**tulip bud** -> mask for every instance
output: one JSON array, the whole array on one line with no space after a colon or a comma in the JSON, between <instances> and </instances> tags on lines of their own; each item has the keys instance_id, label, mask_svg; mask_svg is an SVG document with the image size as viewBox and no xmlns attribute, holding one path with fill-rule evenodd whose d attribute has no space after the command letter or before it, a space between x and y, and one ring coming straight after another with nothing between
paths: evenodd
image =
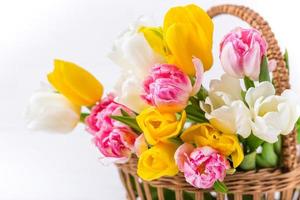
<instances>
[{"instance_id":1,"label":"tulip bud","mask_svg":"<svg viewBox=\"0 0 300 200\"><path fill-rule=\"evenodd\" d=\"M59 60L54 60L54 70L48 74L48 80L56 90L62 94L67 98L73 103L77 105L84 106L91 106L101 99L103 91L103 87L101 83L91 74L82 68L75 64L70 62Z\"/></svg>"},{"instance_id":2,"label":"tulip bud","mask_svg":"<svg viewBox=\"0 0 300 200\"><path fill-rule=\"evenodd\" d=\"M159 64L154 66L151 71L149 75L144 82L144 92L141 96L148 104L157 107L160 111L165 112L180 112L186 107L188 103L189 97L194 95L200 89L202 80L203 73L203 69L202 64L200 60L194 57L193 61L196 69L196 80L193 88L190 78L178 68L174 65L164 64Z\"/></svg>"},{"instance_id":3,"label":"tulip bud","mask_svg":"<svg viewBox=\"0 0 300 200\"><path fill-rule=\"evenodd\" d=\"M254 29L250 29L236 28L225 36L223 40L220 45L220 56L221 64L225 72L230 75L237 78L243 78L246 76L253 80L258 80L262 58L266 53L267 48L267 44L265 40L262 36L260 32Z\"/></svg>"},{"instance_id":4,"label":"tulip bud","mask_svg":"<svg viewBox=\"0 0 300 200\"><path fill-rule=\"evenodd\" d=\"M36 130L52 132L65 133L72 131L76 126L80 119L80 107L73 104L67 99L63 95L49 91L40 91L33 94L30 100L29 104L25 113L25 119L27 122L27 126L29 129Z\"/></svg>"}]
</instances>

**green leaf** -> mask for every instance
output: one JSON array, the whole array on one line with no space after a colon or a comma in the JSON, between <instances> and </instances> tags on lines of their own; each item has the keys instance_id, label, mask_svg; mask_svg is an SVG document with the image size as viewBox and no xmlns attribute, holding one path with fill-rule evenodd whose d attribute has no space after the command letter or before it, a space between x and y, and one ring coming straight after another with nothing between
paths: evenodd
<instances>
[{"instance_id":1,"label":"green leaf","mask_svg":"<svg viewBox=\"0 0 300 200\"><path fill-rule=\"evenodd\" d=\"M227 193L228 192L228 188L227 187L224 183L219 181L218 179L214 184L213 186L215 191L218 192L223 193Z\"/></svg>"},{"instance_id":2,"label":"green leaf","mask_svg":"<svg viewBox=\"0 0 300 200\"><path fill-rule=\"evenodd\" d=\"M198 109L196 110L200 110L199 100L198 99L194 97L190 97L189 101L191 102L192 106L194 106L194 107Z\"/></svg>"},{"instance_id":3,"label":"green leaf","mask_svg":"<svg viewBox=\"0 0 300 200\"><path fill-rule=\"evenodd\" d=\"M253 200L253 196L251 195L243 195L242 198L242 200Z\"/></svg>"},{"instance_id":4,"label":"green leaf","mask_svg":"<svg viewBox=\"0 0 300 200\"><path fill-rule=\"evenodd\" d=\"M262 153L262 157L273 167L275 167L277 165L278 161L278 157L275 152L273 144L268 143L264 143L262 147L263 147Z\"/></svg>"},{"instance_id":5,"label":"green leaf","mask_svg":"<svg viewBox=\"0 0 300 200\"><path fill-rule=\"evenodd\" d=\"M171 190L164 188L163 191L165 200L166 199L175 199L176 197L175 196L175 192L172 190Z\"/></svg>"},{"instance_id":6,"label":"green leaf","mask_svg":"<svg viewBox=\"0 0 300 200\"><path fill-rule=\"evenodd\" d=\"M125 110L121 109L121 113L123 117L124 116L129 117L130 116Z\"/></svg>"},{"instance_id":7,"label":"green leaf","mask_svg":"<svg viewBox=\"0 0 300 200\"><path fill-rule=\"evenodd\" d=\"M286 64L286 68L288 69L288 72L290 68L289 63L289 58L288 51L286 48L284 55L284 60Z\"/></svg>"},{"instance_id":8,"label":"green leaf","mask_svg":"<svg viewBox=\"0 0 300 200\"><path fill-rule=\"evenodd\" d=\"M179 137L172 137L174 138L169 138L168 140L173 143L180 145L184 143L183 142Z\"/></svg>"},{"instance_id":9,"label":"green leaf","mask_svg":"<svg viewBox=\"0 0 300 200\"><path fill-rule=\"evenodd\" d=\"M184 198L182 199L187 200L195 200L194 194L184 191L183 194L183 195ZM167 198L166 200L168 200Z\"/></svg>"},{"instance_id":10,"label":"green leaf","mask_svg":"<svg viewBox=\"0 0 300 200\"><path fill-rule=\"evenodd\" d=\"M195 106L191 105L188 105L185 109L185 110L187 114L187 118L191 120L192 121L200 123L204 123L209 121L205 118L205 116L204 112Z\"/></svg>"},{"instance_id":11,"label":"green leaf","mask_svg":"<svg viewBox=\"0 0 300 200\"><path fill-rule=\"evenodd\" d=\"M256 164L260 167L276 167L278 163L278 157L275 152L273 144L272 144L265 142L262 146L262 152L261 154L257 154L256 159Z\"/></svg>"},{"instance_id":12,"label":"green leaf","mask_svg":"<svg viewBox=\"0 0 300 200\"><path fill-rule=\"evenodd\" d=\"M255 151L264 141L260 139L251 133L251 135L247 138L246 139L246 144L250 151L251 152Z\"/></svg>"},{"instance_id":13,"label":"green leaf","mask_svg":"<svg viewBox=\"0 0 300 200\"><path fill-rule=\"evenodd\" d=\"M256 153L255 151L251 153L246 155L245 156L243 161L239 167L244 170L251 170L256 168Z\"/></svg>"},{"instance_id":14,"label":"green leaf","mask_svg":"<svg viewBox=\"0 0 300 200\"><path fill-rule=\"evenodd\" d=\"M271 82L270 80L270 76L268 66L268 61L266 56L263 56L260 68L259 82L261 82L266 81Z\"/></svg>"},{"instance_id":15,"label":"green leaf","mask_svg":"<svg viewBox=\"0 0 300 200\"><path fill-rule=\"evenodd\" d=\"M202 85L199 91L196 96L197 96L200 101L204 101L208 95L208 92Z\"/></svg>"},{"instance_id":16,"label":"green leaf","mask_svg":"<svg viewBox=\"0 0 300 200\"><path fill-rule=\"evenodd\" d=\"M142 131L138 125L135 118L134 117L122 116L109 116L113 119L121 122L126 125L127 125L134 130L139 133L142 133Z\"/></svg>"},{"instance_id":17,"label":"green leaf","mask_svg":"<svg viewBox=\"0 0 300 200\"><path fill-rule=\"evenodd\" d=\"M258 167L265 168L271 167L262 157L262 155L257 155L256 158L256 163Z\"/></svg>"},{"instance_id":18,"label":"green leaf","mask_svg":"<svg viewBox=\"0 0 300 200\"><path fill-rule=\"evenodd\" d=\"M81 113L80 116L80 122L85 123L85 121L86 117L90 115L89 113Z\"/></svg>"},{"instance_id":19,"label":"green leaf","mask_svg":"<svg viewBox=\"0 0 300 200\"><path fill-rule=\"evenodd\" d=\"M297 139L298 144L300 144L300 117L296 123Z\"/></svg>"},{"instance_id":20,"label":"green leaf","mask_svg":"<svg viewBox=\"0 0 300 200\"><path fill-rule=\"evenodd\" d=\"M278 141L272 145L274 145L275 154L276 153L279 157L281 155L282 143L282 138L280 134L278 137Z\"/></svg>"},{"instance_id":21,"label":"green leaf","mask_svg":"<svg viewBox=\"0 0 300 200\"><path fill-rule=\"evenodd\" d=\"M244 83L246 90L247 90L252 87L255 87L254 82L250 79L248 78L250 77L245 76L244 79Z\"/></svg>"}]
</instances>

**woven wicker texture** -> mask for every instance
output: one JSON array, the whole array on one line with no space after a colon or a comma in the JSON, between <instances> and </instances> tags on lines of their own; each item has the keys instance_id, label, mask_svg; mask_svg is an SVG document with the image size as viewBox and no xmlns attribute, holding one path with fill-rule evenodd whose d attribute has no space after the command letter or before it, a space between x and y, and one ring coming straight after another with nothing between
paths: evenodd
<instances>
[{"instance_id":1,"label":"woven wicker texture","mask_svg":"<svg viewBox=\"0 0 300 200\"><path fill-rule=\"evenodd\" d=\"M258 171L238 172L233 175L229 175L225 178L225 182L228 187L230 194L224 194L210 193L213 191L206 191L195 188L186 182L185 179L181 173L173 177L164 177L154 181L148 182L143 181L136 175L137 167L137 158L133 157L129 162L125 164L117 165L121 180L127 192L127 198L131 200L139 199L144 200L178 200L193 199L197 200L210 199L219 199L217 200L230 199L238 200L249 199L257 200L266 199L276 199L289 200L293 198L299 199L300 173L300 165L297 161L296 150L296 131L294 130L290 135L284 136L283 141L282 155L283 159L283 169L263 169ZM267 22L258 14L252 10L244 6L228 5L221 5L210 8L207 12L212 18L222 14L229 14L240 18L256 29L260 30L268 43L268 48L267 55L269 59L275 59L277 62L277 67L273 74L274 83L277 93L279 94L290 87L289 82L289 75L281 52L277 42Z\"/></svg>"}]
</instances>

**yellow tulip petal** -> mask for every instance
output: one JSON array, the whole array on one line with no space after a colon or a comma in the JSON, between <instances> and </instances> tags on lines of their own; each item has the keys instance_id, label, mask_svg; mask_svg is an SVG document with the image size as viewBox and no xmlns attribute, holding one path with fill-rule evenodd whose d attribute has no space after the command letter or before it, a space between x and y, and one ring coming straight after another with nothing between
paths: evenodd
<instances>
[{"instance_id":1,"label":"yellow tulip petal","mask_svg":"<svg viewBox=\"0 0 300 200\"><path fill-rule=\"evenodd\" d=\"M201 28L205 33L206 38L210 41L212 41L213 33L214 26L212 21L208 14L207 15L206 11L199 7L194 4L189 4L191 5L184 6L180 6L171 8L166 14L164 20L164 24L163 28L165 33L169 27L173 24L175 23L192 24L195 28L196 29Z\"/></svg>"},{"instance_id":2,"label":"yellow tulip petal","mask_svg":"<svg viewBox=\"0 0 300 200\"><path fill-rule=\"evenodd\" d=\"M164 57L166 57L167 53L167 48L164 44L162 28L160 27L141 27L139 31L143 33L144 36L148 43L155 52L163 56Z\"/></svg>"},{"instance_id":3,"label":"yellow tulip petal","mask_svg":"<svg viewBox=\"0 0 300 200\"><path fill-rule=\"evenodd\" d=\"M184 124L186 119L186 115L185 110L182 114L181 120L177 120L176 115L173 113L160 113L155 107L151 107L142 111L136 118L136 120L139 126L143 132L146 140L150 145L155 145L160 142L164 141L164 142L169 140L167 139L177 136L180 132L183 127Z\"/></svg>"},{"instance_id":4,"label":"yellow tulip petal","mask_svg":"<svg viewBox=\"0 0 300 200\"><path fill-rule=\"evenodd\" d=\"M61 93L65 96L72 102L75 104L89 106L94 104L101 99L103 91L103 87L99 81L92 75L88 72L82 68L73 63L60 60L55 60L54 64L55 68L52 73L48 74L48 79L51 84Z\"/></svg>"},{"instance_id":5,"label":"yellow tulip petal","mask_svg":"<svg viewBox=\"0 0 300 200\"><path fill-rule=\"evenodd\" d=\"M211 125L207 123L202 123L204 124L197 124L192 126L184 131L181 136L181 139L185 142L193 144L196 144L197 147L209 146L216 150L221 154L225 156L231 156L233 164L235 168L240 165L241 162L243 161L244 157L243 151L239 143L239 141L236 135L234 134L221 133Z\"/></svg>"},{"instance_id":6,"label":"yellow tulip petal","mask_svg":"<svg viewBox=\"0 0 300 200\"><path fill-rule=\"evenodd\" d=\"M234 168L238 167L242 162L244 158L244 154L242 149L240 145L238 144L236 147L236 151L234 151L231 155L231 156L233 163Z\"/></svg>"},{"instance_id":7,"label":"yellow tulip petal","mask_svg":"<svg viewBox=\"0 0 300 200\"><path fill-rule=\"evenodd\" d=\"M195 139L202 136L202 137L206 135L206 128L201 128L204 127L211 127L211 125L207 123L203 123L201 124L197 124L190 127L183 132L180 137L181 137L182 140L187 143L191 143L195 142Z\"/></svg>"},{"instance_id":8,"label":"yellow tulip petal","mask_svg":"<svg viewBox=\"0 0 300 200\"><path fill-rule=\"evenodd\" d=\"M68 62L64 62L65 64L63 70L64 76L67 83L70 87L77 91L80 95L80 96L88 98L90 101L90 105L91 105L100 100L102 96L103 91L103 87L99 81L91 74L87 71L73 63Z\"/></svg>"},{"instance_id":9,"label":"yellow tulip petal","mask_svg":"<svg viewBox=\"0 0 300 200\"><path fill-rule=\"evenodd\" d=\"M188 15L185 9L181 6L176 6L178 7L173 7L168 10L164 17L164 21L163 28L164 33L166 33L169 27L176 23L189 24L190 22Z\"/></svg>"},{"instance_id":10,"label":"yellow tulip petal","mask_svg":"<svg viewBox=\"0 0 300 200\"><path fill-rule=\"evenodd\" d=\"M185 8L187 11L190 21L196 26L197 26L201 25L202 29L205 33L206 37L209 41L212 41L213 33L214 26L212 21L208 14L207 15L206 11L199 7L194 4L190 4L190 5L185 6ZM209 43L212 44L212 43L213 42Z\"/></svg>"},{"instance_id":11,"label":"yellow tulip petal","mask_svg":"<svg viewBox=\"0 0 300 200\"><path fill-rule=\"evenodd\" d=\"M48 80L52 85L53 87L67 98L73 103L77 105L81 105L89 103L88 102L88 100L79 96L72 88L68 87L68 86L64 81L64 77L62 73L62 67L61 63L56 63L55 66L54 71L48 74Z\"/></svg>"},{"instance_id":12,"label":"yellow tulip petal","mask_svg":"<svg viewBox=\"0 0 300 200\"><path fill-rule=\"evenodd\" d=\"M164 39L169 50L170 50L170 54L167 59L169 63L177 65L181 69L186 73L190 75L194 75L195 71L194 66L192 62L192 57L194 56L198 58L202 61L205 70L208 70L211 66L213 61L212 52L212 43L213 25L212 21L205 11L195 5L190 5L183 7L175 7L170 9L166 14L164 20L164 24L163 28L164 34Z\"/></svg>"},{"instance_id":13,"label":"yellow tulip petal","mask_svg":"<svg viewBox=\"0 0 300 200\"><path fill-rule=\"evenodd\" d=\"M189 75L195 75L195 69L194 65L192 61L193 56L199 58L203 63L204 69L207 70L211 67L213 58L211 52L210 43L207 39L204 32L201 30L197 31L202 34L196 34L196 33L191 24L176 23L170 26L167 31L165 37L166 43L171 53L169 57L167 58L169 63L174 64L183 71Z\"/></svg>"},{"instance_id":14,"label":"yellow tulip petal","mask_svg":"<svg viewBox=\"0 0 300 200\"><path fill-rule=\"evenodd\" d=\"M176 150L178 146L172 143L158 143L158 144L147 150L142 153L139 159L137 172L140 177L145 180L149 181L160 178L160 177L165 176L173 176L177 174L178 172L178 168L175 162L174 155Z\"/></svg>"}]
</instances>

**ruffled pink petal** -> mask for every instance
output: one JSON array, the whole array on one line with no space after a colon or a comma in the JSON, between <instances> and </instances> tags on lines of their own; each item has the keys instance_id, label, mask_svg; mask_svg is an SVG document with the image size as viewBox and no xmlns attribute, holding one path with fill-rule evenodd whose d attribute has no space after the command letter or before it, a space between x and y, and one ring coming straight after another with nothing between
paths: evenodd
<instances>
[{"instance_id":1,"label":"ruffled pink petal","mask_svg":"<svg viewBox=\"0 0 300 200\"><path fill-rule=\"evenodd\" d=\"M160 110L163 111L167 109L171 109L168 111L178 112L184 109L187 104L192 91L192 87L191 82L188 76L178 69L175 65L165 64L159 64L152 67L150 74L145 80L143 84L143 92L140 97L145 100L148 104L156 107Z\"/></svg>"},{"instance_id":2,"label":"ruffled pink petal","mask_svg":"<svg viewBox=\"0 0 300 200\"><path fill-rule=\"evenodd\" d=\"M195 82L192 89L190 96L193 96L200 90L203 79L203 75L204 71L203 65L200 59L195 57L193 57L193 60L192 60L196 70L195 69L196 73Z\"/></svg>"},{"instance_id":3,"label":"ruffled pink petal","mask_svg":"<svg viewBox=\"0 0 300 200\"><path fill-rule=\"evenodd\" d=\"M184 169L184 164L187 160L187 159L190 154L194 149L194 146L190 144L186 143L182 144L176 151L174 156L175 160L175 161L180 171L182 172L186 171Z\"/></svg>"},{"instance_id":4,"label":"ruffled pink petal","mask_svg":"<svg viewBox=\"0 0 300 200\"><path fill-rule=\"evenodd\" d=\"M259 75L260 71L260 65L262 57L260 55L260 48L258 43L255 43L252 49L251 48L244 57L243 60L243 68L246 76L250 77L253 80L258 80Z\"/></svg>"},{"instance_id":5,"label":"ruffled pink petal","mask_svg":"<svg viewBox=\"0 0 300 200\"><path fill-rule=\"evenodd\" d=\"M232 43L229 43L224 46L222 51L220 55L220 58L221 64L225 72L231 76L238 78L243 78L243 71L242 66L240 60L241 55L238 55L236 51L234 49Z\"/></svg>"}]
</instances>

